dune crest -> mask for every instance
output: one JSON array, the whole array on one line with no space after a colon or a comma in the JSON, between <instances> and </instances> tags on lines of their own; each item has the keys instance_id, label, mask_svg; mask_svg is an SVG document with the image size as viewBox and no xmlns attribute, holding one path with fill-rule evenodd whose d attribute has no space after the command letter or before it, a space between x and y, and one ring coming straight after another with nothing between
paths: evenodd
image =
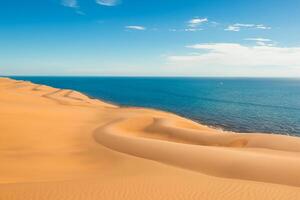
<instances>
[{"instance_id":1,"label":"dune crest","mask_svg":"<svg viewBox=\"0 0 300 200\"><path fill-rule=\"evenodd\" d=\"M202 131L201 129L197 132L193 130L177 128L170 125L170 122L165 119L160 119L161 123L157 124L157 119L150 125L156 134L162 134L161 138L158 137L150 139L138 133L146 130L147 126L143 129L130 129L132 122L127 123L128 119L123 118L112 122L97 129L95 133L95 138L100 143L115 150L148 159L154 160L188 169L205 173L216 176L231 178L235 178L299 186L300 186L300 161L298 153L287 156L279 151L294 151L300 149L294 148L288 149L284 146L275 145L271 147L278 151L273 152L263 153L258 150L252 148L266 148L271 145L262 146L260 141L266 139L263 134L252 138L246 135L242 135L225 133L217 136L204 134L205 138L201 137ZM138 117L133 120L141 126L144 121ZM280 137L270 138L279 143L277 139L283 141ZM245 151L239 148L246 148L248 143L251 148ZM300 147L300 141L298 141L298 147ZM275 172L284 172L278 173L274 176ZM260 145L257 145L256 139ZM131 135L136 132L135 136Z\"/></svg>"},{"instance_id":2,"label":"dune crest","mask_svg":"<svg viewBox=\"0 0 300 200\"><path fill-rule=\"evenodd\" d=\"M256 133L252 134L225 132L208 127L170 113L150 109L138 108L123 108L90 98L83 94L70 90L58 89L43 85L39 85L24 81L19 81L0 77L0 199L26 199L67 199L86 200L99 199L190 199L227 200L282 199L295 200L300 199L300 139L296 137Z\"/></svg>"}]
</instances>

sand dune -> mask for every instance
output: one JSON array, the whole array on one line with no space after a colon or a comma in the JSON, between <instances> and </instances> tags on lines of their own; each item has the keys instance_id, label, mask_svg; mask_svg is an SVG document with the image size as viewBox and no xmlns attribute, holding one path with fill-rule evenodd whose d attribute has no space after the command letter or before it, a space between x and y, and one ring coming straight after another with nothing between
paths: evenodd
<instances>
[{"instance_id":1,"label":"sand dune","mask_svg":"<svg viewBox=\"0 0 300 200\"><path fill-rule=\"evenodd\" d=\"M66 199L64 200L115 199L194 199L223 200L282 199L295 200L300 199L300 139L295 137L275 135L258 134L248 134L225 132L207 127L172 114L155 110L138 108L123 108L90 98L76 91L59 89L0 77L0 199L7 200L14 199L21 200Z\"/></svg>"}]
</instances>

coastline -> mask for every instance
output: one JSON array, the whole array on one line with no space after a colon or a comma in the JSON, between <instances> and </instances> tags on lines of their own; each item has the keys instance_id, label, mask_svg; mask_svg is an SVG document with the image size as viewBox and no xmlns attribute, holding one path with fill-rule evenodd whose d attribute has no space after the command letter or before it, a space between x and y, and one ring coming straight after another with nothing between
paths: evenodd
<instances>
[{"instance_id":1,"label":"coastline","mask_svg":"<svg viewBox=\"0 0 300 200\"><path fill-rule=\"evenodd\" d=\"M169 114L176 115L184 119L189 120L202 126L226 133L243 133L241 132L232 131L229 129L224 129L220 126L215 126L207 124L203 121L199 121L191 118L187 116L180 115L179 113L175 113L171 111L163 110L155 108L149 107L145 107L133 106L123 105L116 102L105 100L104 99L91 96L83 92L81 92L74 90L75 91L81 93L89 98L94 100L98 100L107 104L118 107L123 108L143 109L146 109L155 111L160 112L164 112ZM42 85L44 84L39 84L29 81L23 80L19 80L22 81L28 82L32 84ZM16 80L8 76L4 76L3 78L6 78ZM271 133L261 133L264 134L275 134L277 133L273 133L269 132ZM68 90L72 90L73 92L73 89L69 88L65 89ZM288 136L295 136L297 135L286 135ZM287 134L276 134L279 135L285 135ZM2 77L0 75L0 80ZM168 77L171 78L175 78L173 77ZM254 133L256 132L252 132L250 133ZM196 78L198 77L193 77Z\"/></svg>"},{"instance_id":2,"label":"coastline","mask_svg":"<svg viewBox=\"0 0 300 200\"><path fill-rule=\"evenodd\" d=\"M177 114L185 118L191 119L201 124L214 128L232 132L245 133L266 133L298 136L300 132L300 127L298 123L299 106L292 94L288 93L297 89L292 85L300 83L291 80L249 79L213 79L169 78L148 78L138 77L134 78L118 77L56 77L52 76L42 77L35 77L25 76L23 77L14 77L18 80L27 80L37 84L44 84L59 88L76 90L101 100L105 99L111 103L128 107L137 107L152 108ZM279 88L285 88L281 95ZM235 88L237 83L242 86ZM274 97L268 101L268 96ZM185 88L186 92L181 90L180 88ZM222 81L224 85L218 85ZM174 82L174 86L168 84ZM192 87L195 83L198 87ZM254 91L260 94L256 96ZM173 100L168 103L168 99ZM118 92L123 90L127 92ZM253 89L258 88L258 91Z\"/></svg>"},{"instance_id":3,"label":"coastline","mask_svg":"<svg viewBox=\"0 0 300 200\"><path fill-rule=\"evenodd\" d=\"M40 196L47 193L68 199L72 199L72 194L67 188L78 191L81 195L85 192L91 190L91 197L75 197L79 199L96 199L105 192L109 199L120 199L125 194L124 199L139 199L146 195L156 198L156 190L165 195L166 199L175 199L182 195L182 199L196 199L204 195L208 199L258 199L254 197L269 199L300 199L300 139L292 136L265 134L258 133L252 134L244 134L219 130L209 127L171 113L153 109L120 106L89 97L76 91L57 89L47 86L4 78L0 78L0 106L2 114L0 126L4 132L1 139L0 161L5 164L0 167L0 197L10 199L4 197L15 196L11 199L29 199L37 193L34 181L42 185L38 192ZM119 190L125 192L120 197L112 191L116 185ZM257 196L249 197L243 194L250 189ZM24 198L21 194L25 187L27 191ZM103 193L96 192L98 187L102 188ZM137 188L146 194L137 194ZM240 187L239 192L231 189L236 187ZM22 159L18 159L18 155L23 155ZM58 188L64 188L59 193ZM86 184L90 187L81 187ZM194 197L189 196L193 193ZM221 190L226 192L217 192Z\"/></svg>"},{"instance_id":4,"label":"coastline","mask_svg":"<svg viewBox=\"0 0 300 200\"><path fill-rule=\"evenodd\" d=\"M105 100L101 98L94 97L83 92L81 92L74 90L75 91L81 93L91 99L98 100L107 104L118 107L123 108L143 109L146 109L160 112L164 112L169 114L176 115L184 119L189 120L202 126L220 131L224 133L232 133L243 134L247 134L258 133L253 131L249 132L240 132L231 130L230 128L226 129L225 128L221 126L217 126L211 125L203 121L194 119L190 117L182 115L178 113L173 113L175 112L160 109L151 107L145 107L133 106L123 105L116 102ZM259 134L273 134L285 136L299 137L298 135L294 134L286 134L267 132L262 132ZM25 81L30 83L39 85L43 85L44 84L40 84L29 81L23 80L17 80L20 81ZM8 77L10 76L5 76L3 78L15 79ZM72 90L74 89L68 88L65 89L68 90ZM216 78L214 77L204 77L207 78ZM177 78L175 77L167 77L170 78ZM193 78L197 78L199 77L195 77ZM230 78L232 77L227 77ZM1 79L1 75L0 77Z\"/></svg>"}]
</instances>

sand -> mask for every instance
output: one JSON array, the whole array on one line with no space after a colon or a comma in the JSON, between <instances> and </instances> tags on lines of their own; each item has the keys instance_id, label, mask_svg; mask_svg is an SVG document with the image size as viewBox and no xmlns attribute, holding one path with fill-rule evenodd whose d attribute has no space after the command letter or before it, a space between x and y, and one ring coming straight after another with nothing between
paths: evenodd
<instances>
[{"instance_id":1,"label":"sand","mask_svg":"<svg viewBox=\"0 0 300 200\"><path fill-rule=\"evenodd\" d=\"M265 134L249 134L226 132L208 127L170 113L149 109L120 107L90 98L76 91L59 89L0 77L0 200L80 200L119 199L126 200L155 199L174 200L178 199L225 200L251 200L255 199L274 200L281 199L300 200L300 138L288 136Z\"/></svg>"}]
</instances>

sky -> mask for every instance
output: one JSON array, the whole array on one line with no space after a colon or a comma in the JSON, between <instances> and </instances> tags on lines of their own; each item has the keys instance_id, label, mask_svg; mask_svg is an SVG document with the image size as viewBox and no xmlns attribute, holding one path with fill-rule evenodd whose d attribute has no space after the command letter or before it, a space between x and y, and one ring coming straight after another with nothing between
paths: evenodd
<instances>
[{"instance_id":1,"label":"sky","mask_svg":"<svg viewBox=\"0 0 300 200\"><path fill-rule=\"evenodd\" d=\"M0 0L0 75L40 75L63 76L209 76L272 77L300 77L300 0L25 0Z\"/></svg>"}]
</instances>

